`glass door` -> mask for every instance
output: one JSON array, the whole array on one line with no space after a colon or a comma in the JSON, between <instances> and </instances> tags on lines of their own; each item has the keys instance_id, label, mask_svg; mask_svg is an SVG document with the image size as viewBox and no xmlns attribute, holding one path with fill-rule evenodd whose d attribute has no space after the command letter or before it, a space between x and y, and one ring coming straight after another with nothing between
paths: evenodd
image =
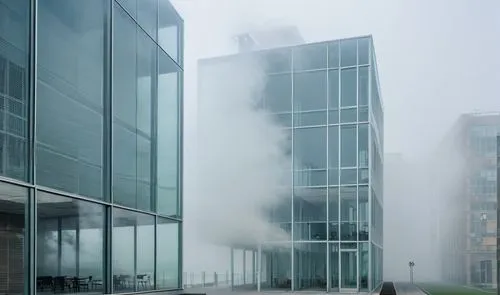
<instances>
[{"instance_id":1,"label":"glass door","mask_svg":"<svg viewBox=\"0 0 500 295\"><path fill-rule=\"evenodd\" d=\"M341 250L340 254L341 258L340 273L340 288L341 292L344 291L358 291L358 274L357 251L350 249L348 250Z\"/></svg>"}]
</instances>

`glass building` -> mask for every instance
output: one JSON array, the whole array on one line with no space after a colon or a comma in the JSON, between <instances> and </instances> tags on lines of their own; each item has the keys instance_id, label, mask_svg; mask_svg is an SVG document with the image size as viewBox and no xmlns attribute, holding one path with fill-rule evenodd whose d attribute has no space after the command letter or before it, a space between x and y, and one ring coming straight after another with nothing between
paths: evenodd
<instances>
[{"instance_id":1,"label":"glass building","mask_svg":"<svg viewBox=\"0 0 500 295\"><path fill-rule=\"evenodd\" d=\"M472 113L462 115L450 131L441 146L441 155L446 154L448 163L461 163L460 174L454 175L455 183L460 183L449 197L441 194L440 198L446 199L442 204L441 231L444 235L440 238L442 255L441 267L443 279L457 284L470 285L486 288L496 288L497 284L497 156L496 136L500 133L500 113ZM450 173L449 169L443 171L437 170L439 174ZM444 179L442 176L436 179Z\"/></svg>"},{"instance_id":2,"label":"glass building","mask_svg":"<svg viewBox=\"0 0 500 295\"><path fill-rule=\"evenodd\" d=\"M179 289L181 281L182 176L182 50L183 22L168 0L75 0L0 0L0 294L29 294L86 292L99 293L141 292L151 290Z\"/></svg>"},{"instance_id":3,"label":"glass building","mask_svg":"<svg viewBox=\"0 0 500 295\"><path fill-rule=\"evenodd\" d=\"M232 281L234 286L237 260L243 261L243 284L259 289L342 291L367 291L375 289L382 281L383 231L383 111L372 36L282 47L241 53L233 56L219 57L201 61L203 77L210 77L209 66L243 56L250 55L262 62L266 80L263 95L262 107L269 111L290 135L290 153L293 159L290 175L293 182L288 199L270 214L270 220L288 234L286 239L269 241L254 248L232 250Z\"/></svg>"}]
</instances>

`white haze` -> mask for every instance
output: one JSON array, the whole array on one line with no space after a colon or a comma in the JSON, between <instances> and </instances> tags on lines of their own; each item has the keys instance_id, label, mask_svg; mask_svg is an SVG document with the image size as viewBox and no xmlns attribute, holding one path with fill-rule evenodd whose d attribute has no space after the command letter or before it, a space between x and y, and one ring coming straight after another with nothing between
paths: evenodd
<instances>
[{"instance_id":1,"label":"white haze","mask_svg":"<svg viewBox=\"0 0 500 295\"><path fill-rule=\"evenodd\" d=\"M435 231L436 217L446 219L449 210L439 210L438 204L452 195L453 177L441 182L444 175L451 175L458 170L445 161L433 159L429 156L461 113L477 111L500 111L500 90L498 86L500 79L500 17L500 2L495 0L451 0L443 1L421 0L340 1L324 0L172 0L185 21L185 68L184 225L184 255L185 271L224 271L229 269L227 249L213 247L197 229L200 218L207 220L220 208L222 216L229 206L219 195L211 203L203 193L195 191L196 173L198 99L197 94L197 59L207 57L235 53L234 35L252 27L278 23L296 25L308 42L326 40L359 35L372 34L374 38L385 116L384 148L386 153L399 153L404 161L398 165L386 165L384 208L384 275L387 279L408 280L408 259L414 259L416 264L416 279L426 280L439 277L439 256L435 242L446 235ZM219 220L220 232L226 233L249 226L247 220L235 215L224 223ZM229 140L219 133L226 130L235 135L242 131L232 127L248 125L238 121L213 132L214 139ZM227 141L240 149L242 153L260 148L261 141L249 142L247 146ZM223 153L231 152L228 156L235 157L234 151L225 146L220 152L214 151L213 158L224 159ZM215 165L210 174L226 176L231 172L222 170L223 164ZM230 163L231 167L243 167L247 158L242 156L235 159L244 163ZM220 122L229 121L228 118L217 118L218 111L212 117ZM247 204L235 204L237 199L231 205L241 208ZM208 205L206 213L198 209ZM231 80L218 82L230 85ZM444 152L454 152L448 146ZM239 168L232 173L244 173Z\"/></svg>"}]
</instances>

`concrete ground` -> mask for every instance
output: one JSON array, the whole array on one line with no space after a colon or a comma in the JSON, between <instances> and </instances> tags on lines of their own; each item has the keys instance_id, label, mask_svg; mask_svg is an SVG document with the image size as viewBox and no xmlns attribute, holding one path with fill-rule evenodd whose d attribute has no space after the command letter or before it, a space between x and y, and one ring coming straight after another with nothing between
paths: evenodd
<instances>
[{"instance_id":1,"label":"concrete ground","mask_svg":"<svg viewBox=\"0 0 500 295\"><path fill-rule=\"evenodd\" d=\"M399 282L401 283L395 283L395 288L397 295L426 295L428 294L424 292L419 288L415 285L409 283L405 283Z\"/></svg>"}]
</instances>

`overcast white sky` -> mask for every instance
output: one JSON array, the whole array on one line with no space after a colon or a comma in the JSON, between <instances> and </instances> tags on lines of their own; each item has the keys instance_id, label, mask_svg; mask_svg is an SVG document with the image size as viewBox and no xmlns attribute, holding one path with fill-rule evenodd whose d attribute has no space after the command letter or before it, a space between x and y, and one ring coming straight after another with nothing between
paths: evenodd
<instances>
[{"instance_id":1,"label":"overcast white sky","mask_svg":"<svg viewBox=\"0 0 500 295\"><path fill-rule=\"evenodd\" d=\"M415 158L432 149L461 113L477 111L500 111L500 0L379 0L375 1L337 0L171 0L185 21L185 173L185 207L188 212L191 204L197 201L189 183L195 168L194 159L196 143L196 104L197 72L196 63L199 58L228 54L235 51L234 35L258 26L273 24L287 24L296 25L307 42L321 41L367 34L373 35L377 57L381 89L385 113L385 153L400 152L407 158ZM186 221L191 217L186 213Z\"/></svg>"}]
</instances>

